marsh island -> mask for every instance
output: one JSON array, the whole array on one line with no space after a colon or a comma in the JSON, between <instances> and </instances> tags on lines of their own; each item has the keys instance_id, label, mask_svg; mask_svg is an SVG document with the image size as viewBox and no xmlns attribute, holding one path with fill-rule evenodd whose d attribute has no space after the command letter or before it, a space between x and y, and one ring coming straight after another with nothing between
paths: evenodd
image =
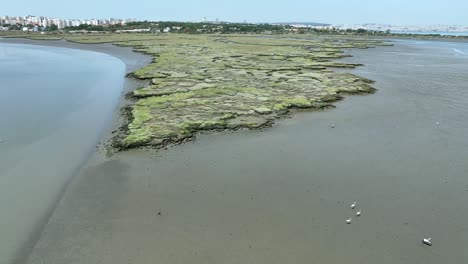
<instances>
[{"instance_id":1,"label":"marsh island","mask_svg":"<svg viewBox=\"0 0 468 264\"><path fill-rule=\"evenodd\" d=\"M295 109L321 109L332 106L334 102L341 100L343 94L358 94L373 93L372 81L349 73L334 70L338 68L354 68L360 64L343 63L338 60L348 56L343 50L355 48L365 49L381 45L392 45L381 40L367 37L312 35L201 35L175 34L159 35L141 34L109 34L105 35L66 35L57 37L80 43L111 43L121 46L131 47L136 51L151 55L153 59L152 63L129 74L129 77L146 81L147 85L128 93L129 103L123 110L126 120L114 138L112 145L118 150L145 146L158 147L191 139L198 131L248 129L258 129L272 124L275 119L286 115Z\"/></svg>"}]
</instances>

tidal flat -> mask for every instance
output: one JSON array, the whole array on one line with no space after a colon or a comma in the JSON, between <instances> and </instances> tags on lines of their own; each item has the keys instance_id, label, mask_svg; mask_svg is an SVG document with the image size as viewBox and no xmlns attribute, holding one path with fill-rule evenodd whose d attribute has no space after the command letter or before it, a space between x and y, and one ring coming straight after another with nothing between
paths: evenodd
<instances>
[{"instance_id":1,"label":"tidal flat","mask_svg":"<svg viewBox=\"0 0 468 264\"><path fill-rule=\"evenodd\" d=\"M466 73L468 48L467 43L446 43L418 41L395 41L395 46L351 51L352 57L342 59L342 63L362 63L366 65L349 71L353 74L374 80L379 92L371 96L355 96L336 104L336 108L318 112L296 113L293 118L282 119L263 131L251 130L201 134L196 141L159 151L148 149L130 149L99 159L93 158L73 180L49 221L28 259L29 264L96 263L327 263L459 263L468 259L466 248L468 241L468 184L467 173L468 142ZM432 235L433 247L422 246L421 238ZM350 203L357 201L356 210L350 209ZM358 209L363 211L359 219L354 215ZM344 221L352 216L350 226Z\"/></svg>"}]
</instances>

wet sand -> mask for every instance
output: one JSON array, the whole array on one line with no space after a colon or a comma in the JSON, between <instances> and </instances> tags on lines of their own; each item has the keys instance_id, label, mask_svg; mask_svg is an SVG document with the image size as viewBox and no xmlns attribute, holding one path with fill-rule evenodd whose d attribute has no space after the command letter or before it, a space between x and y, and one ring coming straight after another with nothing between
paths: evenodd
<instances>
[{"instance_id":1,"label":"wet sand","mask_svg":"<svg viewBox=\"0 0 468 264\"><path fill-rule=\"evenodd\" d=\"M321 112L298 113L263 131L244 131L200 135L196 141L161 151L133 150L106 157L96 154L73 180L28 259L29 263L339 263L459 263L467 260L468 230L468 184L466 159L468 152L466 114L467 110L466 69L467 60L448 51L445 46L435 47L429 42L402 42L394 47L381 47L371 50L353 52L354 60L368 65L353 72L377 81L378 94L350 97L337 105L337 109ZM420 244L423 236L433 236L434 247L428 247ZM350 205L354 200L363 213L359 219ZM354 217L351 226L344 223L348 217Z\"/></svg>"},{"instance_id":2,"label":"wet sand","mask_svg":"<svg viewBox=\"0 0 468 264\"><path fill-rule=\"evenodd\" d=\"M5 75L2 79L3 84L2 91L6 95L2 101L2 115L0 120L3 126L0 130L3 139L0 146L0 180L1 184L0 207L6 214L0 219L0 263L23 263L51 214L69 181L87 161L101 138L105 141L111 134L111 128L119 126L120 116L118 110L124 102L123 94L139 85L135 80L124 80L124 74L151 62L150 56L135 53L126 48L120 48L109 45L82 45L58 41L49 42L18 39L0 39L0 43L19 44L32 44L36 46L18 45L2 45L2 51L7 61L2 62L4 67L10 64L17 68L24 66L29 67L23 70L12 68L13 79ZM95 51L112 55L77 51L77 49ZM19 52L10 63L11 52ZM27 79L14 79L16 75L29 77ZM61 49L50 49L39 46L55 46ZM55 79L54 73L60 75L61 79ZM73 50L62 49L64 46Z\"/></svg>"}]
</instances>

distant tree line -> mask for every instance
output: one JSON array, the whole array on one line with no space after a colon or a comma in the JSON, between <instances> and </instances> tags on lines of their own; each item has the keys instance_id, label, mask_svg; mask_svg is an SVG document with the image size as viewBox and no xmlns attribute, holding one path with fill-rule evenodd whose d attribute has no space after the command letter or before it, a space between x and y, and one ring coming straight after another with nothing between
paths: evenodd
<instances>
[{"instance_id":1,"label":"distant tree line","mask_svg":"<svg viewBox=\"0 0 468 264\"><path fill-rule=\"evenodd\" d=\"M162 22L140 21L138 22L130 22L123 25L119 24L113 25L92 25L82 24L78 26L65 27L64 31L103 31L114 32L120 30L145 29L150 29L150 32L163 32L184 33L195 34L218 33L226 34L229 33L263 33L267 32L272 33L285 33L290 26L284 25L260 24L236 23L204 23L182 22Z\"/></svg>"},{"instance_id":2,"label":"distant tree line","mask_svg":"<svg viewBox=\"0 0 468 264\"><path fill-rule=\"evenodd\" d=\"M164 32L198 34L216 33L227 34L237 33L242 34L250 33L257 34L262 34L267 33L272 34L291 33L310 33L333 34L357 34L361 35L380 34L388 34L391 32L375 31L370 31L361 28L357 29L347 29L345 30L333 28L310 28L306 27L302 28L296 28L289 25L258 24L244 23L211 23L201 22L197 23L193 22L180 22L162 21L158 22L148 21L140 21L136 22L130 22L123 25L119 24L113 25L90 25L84 24L77 26L63 28L66 31L83 31L114 32L120 30L145 29L149 29L151 33Z\"/></svg>"},{"instance_id":3,"label":"distant tree line","mask_svg":"<svg viewBox=\"0 0 468 264\"><path fill-rule=\"evenodd\" d=\"M32 29L38 26L30 24L25 25L17 24L4 24L1 26L8 28L8 30L13 31L20 31L24 28ZM54 31L58 30L58 26L54 24L48 27L39 27L37 28L41 31Z\"/></svg>"}]
</instances>

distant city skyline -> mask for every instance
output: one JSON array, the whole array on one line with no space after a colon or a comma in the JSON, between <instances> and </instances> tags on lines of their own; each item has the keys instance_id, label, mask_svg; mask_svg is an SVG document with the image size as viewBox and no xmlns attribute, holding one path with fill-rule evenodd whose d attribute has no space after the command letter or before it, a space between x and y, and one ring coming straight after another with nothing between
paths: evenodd
<instances>
[{"instance_id":1,"label":"distant city skyline","mask_svg":"<svg viewBox=\"0 0 468 264\"><path fill-rule=\"evenodd\" d=\"M138 20L179 21L202 21L205 16L207 20L215 21L244 22L311 22L338 24L354 24L373 23L403 25L433 25L437 24L452 25L468 25L468 0L447 0L443 1L433 0L415 0L411 1L403 0L386 0L382 1L370 0L304 0L276 1L260 0L256 1L238 0L227 3L215 0L207 0L191 1L187 0L155 2L151 0L140 0L117 3L112 0L83 0L78 3L69 6L58 0L35 1L26 0L20 5L12 1L2 2L1 15L24 16L29 14L33 15L53 17L62 19L81 18L134 18Z\"/></svg>"}]
</instances>

